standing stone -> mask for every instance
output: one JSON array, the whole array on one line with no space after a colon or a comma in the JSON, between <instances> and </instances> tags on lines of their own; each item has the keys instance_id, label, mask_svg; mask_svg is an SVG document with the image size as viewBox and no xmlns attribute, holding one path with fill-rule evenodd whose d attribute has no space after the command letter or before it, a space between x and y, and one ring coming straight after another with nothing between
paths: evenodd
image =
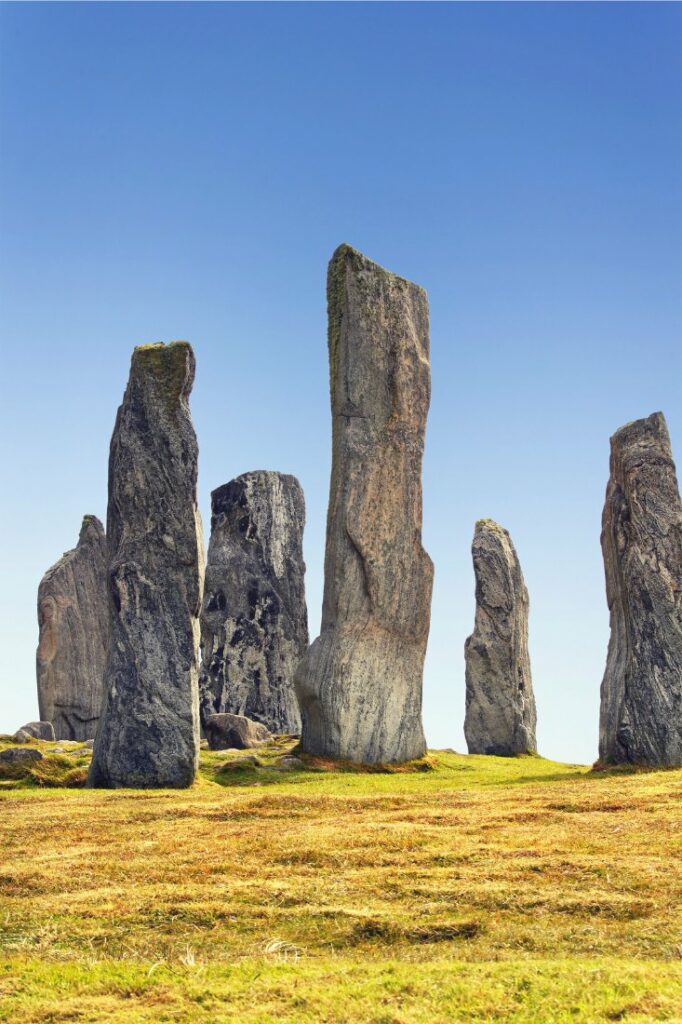
<instances>
[{"instance_id":1,"label":"standing stone","mask_svg":"<svg viewBox=\"0 0 682 1024\"><path fill-rule=\"evenodd\" d=\"M465 644L466 682L466 709L464 729L469 753L508 756L536 751L536 709L533 691L528 646L528 595L517 555L508 532L490 519L476 522L472 551L476 585L476 610L474 631Z\"/></svg>"},{"instance_id":2,"label":"standing stone","mask_svg":"<svg viewBox=\"0 0 682 1024\"><path fill-rule=\"evenodd\" d=\"M599 759L605 763L635 763L654 766L682 766L682 508L666 421L662 413L655 413L647 418L630 423L618 430L611 439L610 474L602 520L601 538L611 630L606 668L601 687Z\"/></svg>"},{"instance_id":3,"label":"standing stone","mask_svg":"<svg viewBox=\"0 0 682 1024\"><path fill-rule=\"evenodd\" d=\"M107 543L102 523L94 516L86 515L83 519L77 547L67 552L44 576L38 590L39 643L36 660L38 699L41 720L52 723L56 740L84 740L95 736L102 700L102 687L108 630L108 613L106 589Z\"/></svg>"},{"instance_id":4,"label":"standing stone","mask_svg":"<svg viewBox=\"0 0 682 1024\"><path fill-rule=\"evenodd\" d=\"M227 712L260 722L272 733L300 733L301 719L293 683L295 672L309 644L304 585L305 567L302 550L305 509L303 492L296 478L276 472L258 471L248 473L213 491L211 529L201 621L203 663L200 678L202 721L212 714Z\"/></svg>"},{"instance_id":5,"label":"standing stone","mask_svg":"<svg viewBox=\"0 0 682 1024\"><path fill-rule=\"evenodd\" d=\"M302 747L307 752L365 763L399 762L421 756L426 748L421 719L423 665L429 630L433 566L421 543L422 508L421 471L425 429L430 397L428 305L424 289L379 267L345 244L332 257L328 274L329 347L332 418L332 464L321 634L309 649L297 673L296 686L303 718Z\"/></svg>"},{"instance_id":6,"label":"standing stone","mask_svg":"<svg viewBox=\"0 0 682 1024\"><path fill-rule=\"evenodd\" d=\"M134 350L127 389L116 420L110 448L107 534L110 550L108 585L111 624L104 681L106 692L89 775L89 785L101 787L184 787L194 780L199 752L198 667L199 614L203 581L203 543L196 497L198 449L188 404L195 373L195 357L188 342L140 346Z\"/></svg>"}]
</instances>

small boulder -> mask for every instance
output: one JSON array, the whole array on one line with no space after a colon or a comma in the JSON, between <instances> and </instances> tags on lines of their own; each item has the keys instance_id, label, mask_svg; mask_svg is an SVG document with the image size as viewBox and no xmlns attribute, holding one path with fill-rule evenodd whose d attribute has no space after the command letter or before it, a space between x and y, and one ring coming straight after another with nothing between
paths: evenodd
<instances>
[{"instance_id":1,"label":"small boulder","mask_svg":"<svg viewBox=\"0 0 682 1024\"><path fill-rule=\"evenodd\" d=\"M305 763L298 757L291 755L285 755L279 759L276 766L278 770L289 771L305 769Z\"/></svg>"},{"instance_id":2,"label":"small boulder","mask_svg":"<svg viewBox=\"0 0 682 1024\"><path fill-rule=\"evenodd\" d=\"M223 750L231 748L246 749L257 747L271 740L271 734L265 726L244 716L227 713L221 713L208 716L205 723L205 730L210 750Z\"/></svg>"},{"instance_id":3,"label":"small boulder","mask_svg":"<svg viewBox=\"0 0 682 1024\"><path fill-rule=\"evenodd\" d=\"M55 733L52 723L47 721L34 721L26 724L20 728L14 736L15 741L20 742L25 742L27 738L33 738L53 742L55 741Z\"/></svg>"},{"instance_id":4,"label":"small boulder","mask_svg":"<svg viewBox=\"0 0 682 1024\"><path fill-rule=\"evenodd\" d=\"M257 756L253 755L247 755L224 763L219 769L221 772L230 771L240 771L246 769L252 769L264 766Z\"/></svg>"},{"instance_id":5,"label":"small boulder","mask_svg":"<svg viewBox=\"0 0 682 1024\"><path fill-rule=\"evenodd\" d=\"M8 748L0 752L0 762L12 765L23 765L39 761L43 759L42 753L38 750L34 748L18 748Z\"/></svg>"}]
</instances>

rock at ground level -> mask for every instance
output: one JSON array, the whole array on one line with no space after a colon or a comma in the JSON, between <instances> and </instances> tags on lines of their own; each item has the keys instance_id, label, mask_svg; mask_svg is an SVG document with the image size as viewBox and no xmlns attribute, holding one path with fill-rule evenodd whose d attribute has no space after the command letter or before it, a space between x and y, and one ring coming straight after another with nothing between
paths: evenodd
<instances>
[{"instance_id":1,"label":"rock at ground level","mask_svg":"<svg viewBox=\"0 0 682 1024\"><path fill-rule=\"evenodd\" d=\"M30 722L23 726L15 733L14 738L17 742L24 742L29 738L34 738L49 741L56 741L55 732L51 722L47 721L39 721L37 722Z\"/></svg>"},{"instance_id":2,"label":"rock at ground level","mask_svg":"<svg viewBox=\"0 0 682 1024\"><path fill-rule=\"evenodd\" d=\"M208 716L205 723L205 731L209 746L211 750L242 749L248 749L260 746L271 739L271 734L262 724L253 721L243 716L225 713Z\"/></svg>"},{"instance_id":3,"label":"rock at ground level","mask_svg":"<svg viewBox=\"0 0 682 1024\"><path fill-rule=\"evenodd\" d=\"M0 761L9 764L28 764L37 762L43 759L43 754L35 748L25 747L19 748L8 748L0 752Z\"/></svg>"}]
</instances>

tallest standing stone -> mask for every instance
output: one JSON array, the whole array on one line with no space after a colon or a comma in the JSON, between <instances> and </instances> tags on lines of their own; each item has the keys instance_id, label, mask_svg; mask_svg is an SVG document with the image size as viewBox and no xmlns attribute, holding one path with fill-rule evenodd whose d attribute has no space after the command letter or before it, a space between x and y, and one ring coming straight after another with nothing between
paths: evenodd
<instances>
[{"instance_id":1,"label":"tallest standing stone","mask_svg":"<svg viewBox=\"0 0 682 1024\"><path fill-rule=\"evenodd\" d=\"M328 271L329 345L333 451L325 563L325 582L321 633L300 665L295 682L303 719L302 746L307 752L367 763L403 761L423 755L426 747L421 721L423 665L429 629L433 566L421 543L422 504L421 468L430 390L428 306L424 289L379 267L345 244L334 253Z\"/></svg>"},{"instance_id":2,"label":"tallest standing stone","mask_svg":"<svg viewBox=\"0 0 682 1024\"><path fill-rule=\"evenodd\" d=\"M134 350L128 384L117 418L110 447L107 533L109 544L108 580L110 627L104 683L105 694L88 784L107 787L182 787L192 783L197 768L199 741L198 674L199 613L203 580L203 543L196 497L198 447L187 403L196 371L193 351L187 342L141 346Z\"/></svg>"}]
</instances>

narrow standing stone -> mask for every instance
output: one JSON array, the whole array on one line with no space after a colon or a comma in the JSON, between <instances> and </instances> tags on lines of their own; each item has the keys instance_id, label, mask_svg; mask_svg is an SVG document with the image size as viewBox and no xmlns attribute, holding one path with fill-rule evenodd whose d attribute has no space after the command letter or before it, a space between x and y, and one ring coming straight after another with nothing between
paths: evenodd
<instances>
[{"instance_id":1,"label":"narrow standing stone","mask_svg":"<svg viewBox=\"0 0 682 1024\"><path fill-rule=\"evenodd\" d=\"M611 629L606 668L601 687L600 738L599 753L602 763L627 762L655 766L682 766L682 508L665 416L660 412L622 427L611 438L610 474L602 520L601 537Z\"/></svg>"},{"instance_id":2,"label":"narrow standing stone","mask_svg":"<svg viewBox=\"0 0 682 1024\"><path fill-rule=\"evenodd\" d=\"M107 545L103 526L95 516L86 515L83 519L77 546L66 553L43 577L38 590L39 641L36 658L38 699L41 721L52 723L56 740L84 740L94 737L100 712L108 627L108 612L106 590Z\"/></svg>"},{"instance_id":3,"label":"narrow standing stone","mask_svg":"<svg viewBox=\"0 0 682 1024\"><path fill-rule=\"evenodd\" d=\"M528 649L528 595L517 555L508 531L491 520L481 520L476 523L472 552L476 584L476 608L474 632L465 642L466 682L466 709L464 729L469 753L508 756L536 751L536 712Z\"/></svg>"},{"instance_id":4,"label":"narrow standing stone","mask_svg":"<svg viewBox=\"0 0 682 1024\"><path fill-rule=\"evenodd\" d=\"M421 543L422 506L421 473L425 428L430 396L428 309L426 293L418 286L379 267L345 244L332 256L328 276L329 342L333 444L321 635L309 649L297 673L296 686L303 718L302 747L308 752L366 763L397 762L422 756L426 747L421 719L423 665L429 629L433 566Z\"/></svg>"},{"instance_id":5,"label":"narrow standing stone","mask_svg":"<svg viewBox=\"0 0 682 1024\"><path fill-rule=\"evenodd\" d=\"M227 712L257 721L274 733L299 733L302 723L292 680L309 643L305 597L302 540L305 516L304 493L295 477L265 470L247 473L212 492L211 534L201 619L203 664L199 683L203 723L212 714Z\"/></svg>"},{"instance_id":6,"label":"narrow standing stone","mask_svg":"<svg viewBox=\"0 0 682 1024\"><path fill-rule=\"evenodd\" d=\"M88 784L101 787L184 787L194 781L199 749L198 668L199 613L203 581L203 545L196 497L198 448L188 406L195 370L194 354L188 342L140 346L134 350L128 384L115 424L110 451L107 535L110 547L108 578L111 624L105 674L105 695Z\"/></svg>"}]
</instances>

